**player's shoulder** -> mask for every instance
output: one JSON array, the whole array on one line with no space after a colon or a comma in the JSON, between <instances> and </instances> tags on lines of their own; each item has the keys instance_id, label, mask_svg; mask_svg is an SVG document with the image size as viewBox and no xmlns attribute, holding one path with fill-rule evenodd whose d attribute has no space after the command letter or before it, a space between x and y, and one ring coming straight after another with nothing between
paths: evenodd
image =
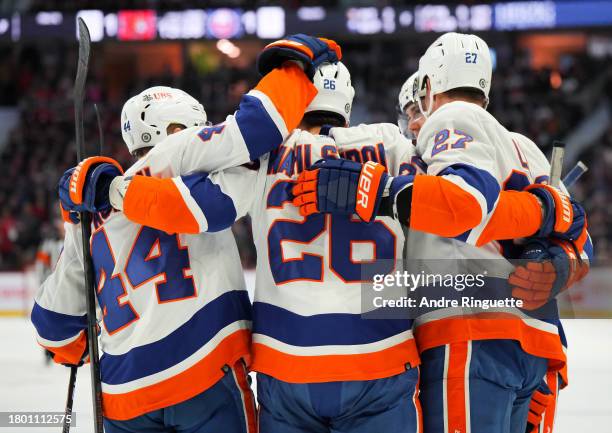
<instances>
[{"instance_id":1,"label":"player's shoulder","mask_svg":"<svg viewBox=\"0 0 612 433\"><path fill-rule=\"evenodd\" d=\"M290 147L294 147L300 145L308 144L315 145L326 145L328 144L335 145L334 139L330 136L317 134L314 134L308 131L300 129L295 129L287 138L284 143L284 145Z\"/></svg>"},{"instance_id":2,"label":"player's shoulder","mask_svg":"<svg viewBox=\"0 0 612 433\"><path fill-rule=\"evenodd\" d=\"M521 150L525 155L528 161L537 163L536 167L543 171L548 172L550 165L548 160L541 149L537 145L535 142L524 135L517 132L510 131L510 136L519 146Z\"/></svg>"},{"instance_id":3,"label":"player's shoulder","mask_svg":"<svg viewBox=\"0 0 612 433\"><path fill-rule=\"evenodd\" d=\"M378 140L381 141L386 138L401 135L401 132L396 124L389 123L375 123L371 124L360 124L355 126L345 127L335 127L330 130L330 134L337 142L364 141Z\"/></svg>"},{"instance_id":4,"label":"player's shoulder","mask_svg":"<svg viewBox=\"0 0 612 433\"><path fill-rule=\"evenodd\" d=\"M482 107L474 103L463 101L453 101L443 105L433 113L429 117L423 126L423 129L430 128L440 125L472 124L476 126L484 122L498 122L493 116Z\"/></svg>"},{"instance_id":5,"label":"player's shoulder","mask_svg":"<svg viewBox=\"0 0 612 433\"><path fill-rule=\"evenodd\" d=\"M443 105L430 115L425 122L419 133L417 142L417 146L421 148L424 144L431 145L435 141L435 137L440 133L444 131L459 131L475 138L481 135L486 135L485 131L488 125L494 124L499 125L496 119L482 107L473 103L462 101L453 101Z\"/></svg>"}]
</instances>

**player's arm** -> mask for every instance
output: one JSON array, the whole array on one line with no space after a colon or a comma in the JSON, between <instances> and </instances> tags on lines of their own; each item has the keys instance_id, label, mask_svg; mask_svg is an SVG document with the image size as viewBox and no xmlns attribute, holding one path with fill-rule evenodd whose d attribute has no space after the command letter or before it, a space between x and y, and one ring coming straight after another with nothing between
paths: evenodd
<instances>
[{"instance_id":1,"label":"player's arm","mask_svg":"<svg viewBox=\"0 0 612 433\"><path fill-rule=\"evenodd\" d=\"M54 354L54 362L65 364L78 365L87 355L87 339L86 334L87 324L85 298L85 290L82 257L78 245L80 226L66 223L66 231L63 249L54 271L49 276L39 288L31 315L31 319L36 331L36 339L39 344Z\"/></svg>"},{"instance_id":2,"label":"player's arm","mask_svg":"<svg viewBox=\"0 0 612 433\"><path fill-rule=\"evenodd\" d=\"M236 220L247 213L251 205L258 176L258 171L245 167L236 167L212 174L204 173L194 173L189 175L163 179L144 176L134 176L131 180L129 188L124 188L124 197L111 193L111 203L114 208L122 211L130 221L170 233L180 233L191 234L220 231L230 227Z\"/></svg>"},{"instance_id":3,"label":"player's arm","mask_svg":"<svg viewBox=\"0 0 612 433\"><path fill-rule=\"evenodd\" d=\"M372 163L362 165L351 161L331 160L319 162L302 174L294 190L296 204L304 215L316 212L357 214L367 222L380 214L395 216L401 223L414 229L446 237L456 237L479 246L492 240L521 238L537 234L544 237L553 232L571 234L570 238L576 239L584 227L584 220L572 219L573 215L583 214L582 207L557 191L543 186L533 186L529 192L500 191L499 183L487 168L494 156L489 154L486 147L473 136L452 127L453 132L431 133L433 144L425 152L429 175L407 175L390 178L384 169ZM460 145L473 147L471 154L464 153L468 150ZM569 205L570 219L566 218ZM449 131L448 127L440 131Z\"/></svg>"},{"instance_id":4,"label":"player's arm","mask_svg":"<svg viewBox=\"0 0 612 433\"><path fill-rule=\"evenodd\" d=\"M290 36L267 45L258 56L257 68L262 78L256 87L243 96L236 112L220 124L203 128L193 128L173 135L149 152L148 159L159 157L170 159L173 173L183 175L195 172L211 172L241 165L256 160L261 156L278 147L299 123L306 108L317 94L317 90L312 81L315 69L323 62L338 62L342 56L340 47L333 41L301 34Z\"/></svg>"},{"instance_id":5,"label":"player's arm","mask_svg":"<svg viewBox=\"0 0 612 433\"><path fill-rule=\"evenodd\" d=\"M437 151L426 160L433 164L436 176L397 178L392 186L412 185L405 189L393 188L399 191L397 197L391 197L394 191L390 188L387 197L382 200L380 213L392 216L396 211L402 223L415 229L447 237L460 236L477 226L482 220L483 213L488 211L487 195L492 197L499 196L491 222L478 240L478 246L494 239L507 239L531 235L538 230L542 217L542 210L537 198L528 194L500 191L494 179L490 181L486 168L486 163L473 170L472 155L462 155L464 160L452 161L438 150L444 146L444 134L439 134ZM395 176L411 176L428 172L428 164L418 156L413 142L405 137L395 125L381 123L345 128L332 128L330 134L339 146L368 143L374 145L382 142L388 173ZM480 146L484 149L475 157L486 161L493 157L486 152L486 146ZM474 137L464 134L465 144L474 145ZM435 145L436 134L431 134ZM440 161L435 159L445 157Z\"/></svg>"},{"instance_id":6,"label":"player's arm","mask_svg":"<svg viewBox=\"0 0 612 433\"><path fill-rule=\"evenodd\" d=\"M341 49L334 41L302 35L294 35L270 44L260 53L258 60L258 70L263 77L254 89L243 97L236 113L220 124L203 128L193 127L171 135L152 149L139 163L155 177L167 177L179 174L186 175L197 172L211 172L241 165L255 160L280 145L301 120L305 109L318 92L312 82L312 77L317 66L324 62L337 62L341 57ZM121 173L111 177L110 165L118 165L111 161L99 161L100 157L95 157L87 163L82 163L70 173L64 186L60 185L60 198L65 211L81 210L96 212L109 205L107 198L111 191L111 181ZM100 165L109 173L98 178L89 174L96 170L101 170ZM78 190L68 194L61 195L62 188L68 192L72 185L79 185Z\"/></svg>"}]
</instances>

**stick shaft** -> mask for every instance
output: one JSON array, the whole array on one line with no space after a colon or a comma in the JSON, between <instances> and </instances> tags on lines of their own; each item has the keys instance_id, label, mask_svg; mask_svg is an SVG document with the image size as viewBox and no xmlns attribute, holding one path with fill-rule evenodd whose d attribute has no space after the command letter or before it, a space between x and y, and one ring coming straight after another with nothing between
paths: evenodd
<instances>
[{"instance_id":1,"label":"stick shaft","mask_svg":"<svg viewBox=\"0 0 612 433\"><path fill-rule=\"evenodd\" d=\"M78 368L77 366L70 366L70 373L66 405L62 430L62 433L69 433L71 425L74 396L74 391L75 387Z\"/></svg>"},{"instance_id":2,"label":"stick shaft","mask_svg":"<svg viewBox=\"0 0 612 433\"><path fill-rule=\"evenodd\" d=\"M551 158L550 179L550 184L557 188L560 186L561 180L561 174L563 165L564 151L565 151L564 144L557 141L553 143L553 149Z\"/></svg>"},{"instance_id":3,"label":"stick shaft","mask_svg":"<svg viewBox=\"0 0 612 433\"><path fill-rule=\"evenodd\" d=\"M579 161L567 174L563 179L563 183L567 189L575 184L579 179L582 175L588 171L588 167L581 161Z\"/></svg>"},{"instance_id":4,"label":"stick shaft","mask_svg":"<svg viewBox=\"0 0 612 433\"><path fill-rule=\"evenodd\" d=\"M99 356L97 333L96 304L94 281L94 273L89 242L91 235L91 214L82 211L79 216L81 226L84 273L86 292L87 323L92 391L94 422L94 433L103 433L102 408L102 395L101 390ZM78 18L79 34L79 55L74 93L75 127L77 158L79 163L86 156L84 138L83 113L84 93L89 61L91 40L88 29L84 21Z\"/></svg>"}]
</instances>

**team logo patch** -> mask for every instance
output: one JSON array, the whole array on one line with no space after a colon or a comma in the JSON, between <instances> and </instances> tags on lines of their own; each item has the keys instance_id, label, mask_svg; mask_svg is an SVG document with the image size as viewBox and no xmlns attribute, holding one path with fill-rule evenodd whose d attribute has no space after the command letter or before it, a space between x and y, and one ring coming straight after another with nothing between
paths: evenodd
<instances>
[{"instance_id":1,"label":"team logo patch","mask_svg":"<svg viewBox=\"0 0 612 433\"><path fill-rule=\"evenodd\" d=\"M350 104L347 103L344 108L345 112L348 114L350 111Z\"/></svg>"},{"instance_id":2,"label":"team logo patch","mask_svg":"<svg viewBox=\"0 0 612 433\"><path fill-rule=\"evenodd\" d=\"M484 89L486 87L487 83L488 82L484 79L480 79L479 84L482 89Z\"/></svg>"},{"instance_id":3,"label":"team logo patch","mask_svg":"<svg viewBox=\"0 0 612 433\"><path fill-rule=\"evenodd\" d=\"M148 143L151 139L151 135L148 133L146 132L141 135L142 142Z\"/></svg>"}]
</instances>

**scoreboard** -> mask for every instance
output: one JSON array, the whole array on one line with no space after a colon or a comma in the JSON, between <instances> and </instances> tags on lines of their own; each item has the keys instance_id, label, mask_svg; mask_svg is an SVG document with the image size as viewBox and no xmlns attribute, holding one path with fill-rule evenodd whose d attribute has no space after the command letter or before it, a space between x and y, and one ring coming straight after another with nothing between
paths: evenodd
<instances>
[{"instance_id":1,"label":"scoreboard","mask_svg":"<svg viewBox=\"0 0 612 433\"><path fill-rule=\"evenodd\" d=\"M207 39L236 39L246 37L265 39L276 39L288 33L307 33L331 36L348 34L362 36L455 31L463 32L518 31L541 29L598 27L612 25L612 0L559 1L523 1L464 5L425 4L407 7L350 7L342 9L329 9L317 6L288 10L275 6L266 6L251 10L233 8L193 9L175 11L137 10L121 10L113 12L104 12L100 10L84 10L74 13L48 11L25 15L0 16L0 42L51 38L76 39L76 17L82 17L87 23L94 42L105 40L134 41Z\"/></svg>"}]
</instances>

